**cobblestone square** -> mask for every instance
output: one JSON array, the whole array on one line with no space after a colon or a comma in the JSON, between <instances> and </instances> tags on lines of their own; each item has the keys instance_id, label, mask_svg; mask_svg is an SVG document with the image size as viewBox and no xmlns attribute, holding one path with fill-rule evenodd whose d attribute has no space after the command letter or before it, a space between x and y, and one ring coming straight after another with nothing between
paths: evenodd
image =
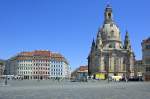
<instances>
[{"instance_id":1,"label":"cobblestone square","mask_svg":"<svg viewBox=\"0 0 150 99\"><path fill-rule=\"evenodd\" d=\"M38 81L34 80L32 81L8 81L8 85L6 87L1 81L0 88L0 99L149 99L150 95L150 82L127 82L129 83L121 82L113 82L107 83L107 81L103 81L87 82L73 82L65 81L61 82L53 81L46 80L48 81Z\"/></svg>"}]
</instances>

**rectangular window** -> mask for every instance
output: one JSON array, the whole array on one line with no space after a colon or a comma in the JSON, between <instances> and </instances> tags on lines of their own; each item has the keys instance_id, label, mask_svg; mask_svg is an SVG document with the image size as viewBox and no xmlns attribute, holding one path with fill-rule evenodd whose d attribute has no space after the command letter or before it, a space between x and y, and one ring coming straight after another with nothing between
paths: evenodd
<instances>
[{"instance_id":1,"label":"rectangular window","mask_svg":"<svg viewBox=\"0 0 150 99\"><path fill-rule=\"evenodd\" d=\"M150 49L150 45L146 45L146 49Z\"/></svg>"},{"instance_id":2,"label":"rectangular window","mask_svg":"<svg viewBox=\"0 0 150 99\"><path fill-rule=\"evenodd\" d=\"M150 64L150 58L146 59L145 58L145 63L148 64Z\"/></svg>"},{"instance_id":3,"label":"rectangular window","mask_svg":"<svg viewBox=\"0 0 150 99\"><path fill-rule=\"evenodd\" d=\"M146 67L146 72L150 72L150 67Z\"/></svg>"}]
</instances>

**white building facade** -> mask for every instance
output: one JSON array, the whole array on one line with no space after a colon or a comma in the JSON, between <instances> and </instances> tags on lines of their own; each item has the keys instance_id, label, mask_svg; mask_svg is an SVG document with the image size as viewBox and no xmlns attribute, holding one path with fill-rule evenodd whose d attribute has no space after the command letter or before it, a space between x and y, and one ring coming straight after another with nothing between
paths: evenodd
<instances>
[{"instance_id":1,"label":"white building facade","mask_svg":"<svg viewBox=\"0 0 150 99\"><path fill-rule=\"evenodd\" d=\"M70 67L67 61L61 54L57 53L53 53L49 51L44 51L38 50L40 51L26 52L22 52L20 53L16 56L8 60L6 67L8 76L9 75L14 75L15 78L20 79L43 79L58 78L66 78L70 77L70 74L68 72L70 71Z\"/></svg>"}]
</instances>

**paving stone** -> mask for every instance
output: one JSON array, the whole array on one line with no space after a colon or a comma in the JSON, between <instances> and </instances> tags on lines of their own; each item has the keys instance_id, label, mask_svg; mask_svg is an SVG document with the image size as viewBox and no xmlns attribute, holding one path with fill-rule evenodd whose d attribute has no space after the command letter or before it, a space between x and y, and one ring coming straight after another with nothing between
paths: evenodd
<instances>
[{"instance_id":1,"label":"paving stone","mask_svg":"<svg viewBox=\"0 0 150 99\"><path fill-rule=\"evenodd\" d=\"M150 95L150 82L127 82L129 83L121 82L116 82L118 83L113 82L107 83L106 81L92 82L84 82L86 83L80 82L68 82L70 81L62 82L56 82L47 80L38 82L33 80L34 81L8 81L9 86L0 86L0 99L149 99Z\"/></svg>"}]
</instances>

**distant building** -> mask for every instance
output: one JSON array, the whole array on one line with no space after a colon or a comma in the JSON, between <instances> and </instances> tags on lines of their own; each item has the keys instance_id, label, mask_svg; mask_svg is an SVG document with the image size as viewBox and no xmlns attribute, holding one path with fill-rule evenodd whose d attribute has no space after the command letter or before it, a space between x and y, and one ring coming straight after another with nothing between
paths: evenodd
<instances>
[{"instance_id":1,"label":"distant building","mask_svg":"<svg viewBox=\"0 0 150 99\"><path fill-rule=\"evenodd\" d=\"M145 69L144 78L146 81L150 81L150 37L147 39L143 40L141 44L142 46L142 56L143 64Z\"/></svg>"},{"instance_id":2,"label":"distant building","mask_svg":"<svg viewBox=\"0 0 150 99\"><path fill-rule=\"evenodd\" d=\"M90 53L89 52L88 61L88 68L89 76L92 76L99 77L99 79L106 79L111 76L122 76L133 77L135 73L134 70L134 66L135 58L134 53L132 50L130 42L129 35L128 31L126 31L125 39L123 44L121 40L121 33L113 18L113 14L112 7L109 5L107 5L106 9L105 7L104 18L105 18L104 21L103 25L98 29L97 36L96 40L93 40Z\"/></svg>"},{"instance_id":3,"label":"distant building","mask_svg":"<svg viewBox=\"0 0 150 99\"><path fill-rule=\"evenodd\" d=\"M73 70L71 77L74 79L83 81L82 80L84 81L85 80L87 80L88 74L88 66L81 66L78 68L74 71Z\"/></svg>"},{"instance_id":4,"label":"distant building","mask_svg":"<svg viewBox=\"0 0 150 99\"><path fill-rule=\"evenodd\" d=\"M50 71L48 72L52 73L50 75L51 78L55 77L54 78L58 77L69 78L70 78L71 74L71 69L68 62L67 61L61 54L57 53L52 53L51 56L50 62L51 61L50 67Z\"/></svg>"},{"instance_id":5,"label":"distant building","mask_svg":"<svg viewBox=\"0 0 150 99\"><path fill-rule=\"evenodd\" d=\"M139 60L135 61L135 72L136 76L140 77L138 76L144 76L144 68L142 60Z\"/></svg>"},{"instance_id":6,"label":"distant building","mask_svg":"<svg viewBox=\"0 0 150 99\"><path fill-rule=\"evenodd\" d=\"M0 80L4 74L5 64L6 63L2 60L0 60Z\"/></svg>"},{"instance_id":7,"label":"distant building","mask_svg":"<svg viewBox=\"0 0 150 99\"><path fill-rule=\"evenodd\" d=\"M13 75L17 78L28 79L41 79L56 78L60 77L61 78L66 78L70 77L70 70L69 63L67 61L61 54L43 50L35 50L37 51L27 52L22 52L13 57L8 60L7 61L6 66L7 74L9 75Z\"/></svg>"}]
</instances>

